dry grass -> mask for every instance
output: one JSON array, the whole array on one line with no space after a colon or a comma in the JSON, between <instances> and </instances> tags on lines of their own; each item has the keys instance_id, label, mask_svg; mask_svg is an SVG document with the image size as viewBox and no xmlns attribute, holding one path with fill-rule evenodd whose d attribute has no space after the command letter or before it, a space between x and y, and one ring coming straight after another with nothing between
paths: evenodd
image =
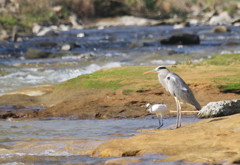
<instances>
[{"instance_id":1,"label":"dry grass","mask_svg":"<svg viewBox=\"0 0 240 165\"><path fill-rule=\"evenodd\" d=\"M19 4L19 12L20 14L29 13L34 14L38 14L46 12L50 12L51 11L52 1L46 0L38 0L36 5L36 1L28 0L18 0Z\"/></svg>"}]
</instances>

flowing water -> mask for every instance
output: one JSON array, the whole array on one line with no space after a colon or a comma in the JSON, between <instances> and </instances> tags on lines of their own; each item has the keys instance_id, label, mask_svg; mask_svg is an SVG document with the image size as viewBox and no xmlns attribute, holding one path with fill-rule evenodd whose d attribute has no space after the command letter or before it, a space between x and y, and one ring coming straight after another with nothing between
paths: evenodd
<instances>
[{"instance_id":1,"label":"flowing water","mask_svg":"<svg viewBox=\"0 0 240 165\"><path fill-rule=\"evenodd\" d=\"M136 65L164 65L180 63L191 61L195 62L214 55L224 53L240 53L240 28L236 27L229 27L232 32L220 33L215 33L211 32L212 26L195 26L179 29L174 29L173 26L163 26L141 27L131 26L133 27L116 27L100 29L94 29L72 30L64 32L60 32L54 36L45 36L39 37L33 36L23 37L23 41L15 42L0 42L0 93L3 93L25 87L43 84L57 83L77 76L82 74L91 73L102 68L123 66ZM180 45L161 45L159 41L164 38L173 34L187 32L194 33L200 36L201 42L199 45L182 46ZM46 53L50 53L52 58L32 59L25 59L25 54L30 48L34 49L38 49ZM73 47L68 51L62 51L61 46L69 43Z\"/></svg>"},{"instance_id":2,"label":"flowing water","mask_svg":"<svg viewBox=\"0 0 240 165\"><path fill-rule=\"evenodd\" d=\"M14 42L0 42L0 93L4 93L21 88L37 85L57 83L80 75L94 72L102 68L113 67L137 65L164 65L182 63L191 61L195 62L217 54L232 53L240 53L239 41L240 37L240 29L236 27L229 27L232 32L220 33L211 33L212 26L195 26L179 29L174 29L173 26L164 26L138 27L134 26L132 27L116 27L100 29L94 29L72 30L65 32L59 32L57 35L48 37L25 36L22 41ZM90 120L68 120L64 119L52 120L34 120L16 121L0 121L0 164L93 164L101 164L110 158L100 158L88 156L90 150L105 141L116 138L123 137L128 137L135 134L138 134L137 130L156 128L158 123L156 119ZM179 32L191 32L199 35L201 40L199 45L184 46L180 45L161 45L159 40ZM51 58L33 59L26 59L25 54L30 49L37 49L51 54ZM153 160L160 160L167 156L161 155L147 155L142 157L133 159L141 159L141 164L163 164L157 161L153 163ZM165 120L165 128L175 123L175 118L170 118ZM71 49L67 51L60 50L64 44L68 44L73 45ZM192 117L182 119L186 122L196 122L198 119ZM171 162L172 163L180 164L183 162Z\"/></svg>"},{"instance_id":3,"label":"flowing water","mask_svg":"<svg viewBox=\"0 0 240 165\"><path fill-rule=\"evenodd\" d=\"M0 121L0 163L25 164L72 164L76 163L93 164L100 164L111 158L105 158L89 157L86 153L100 144L111 139L128 137L138 133L137 130L155 129L158 125L158 119L122 119L118 120L114 119L94 120L69 120L65 119L45 120L26 120ZM152 159L156 160L160 160L166 157L162 155L148 155L146 156L133 158L136 159L141 159L141 163L152 164L161 164L152 162ZM169 118L164 120L164 125L162 129L166 129L176 123L176 119ZM195 122L200 120L191 117L182 119L183 122Z\"/></svg>"}]
</instances>

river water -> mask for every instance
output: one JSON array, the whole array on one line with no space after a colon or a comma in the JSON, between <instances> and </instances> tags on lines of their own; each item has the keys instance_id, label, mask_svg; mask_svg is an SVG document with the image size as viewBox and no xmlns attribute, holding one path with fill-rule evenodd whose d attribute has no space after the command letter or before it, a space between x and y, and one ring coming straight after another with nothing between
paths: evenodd
<instances>
[{"instance_id":1,"label":"river water","mask_svg":"<svg viewBox=\"0 0 240 165\"><path fill-rule=\"evenodd\" d=\"M196 62L217 54L234 53L240 53L240 28L230 26L231 32L221 33L215 33L211 32L212 26L195 26L179 29L174 29L173 26L162 26L140 27L133 26L131 27L118 27L95 29L72 30L64 32L60 32L56 35L47 37L25 36L22 41L14 42L0 42L0 93L4 93L25 87L38 85L58 83L80 75L94 72L102 68L113 67L137 65L165 65L189 62ZM90 150L105 141L116 138L123 137L128 137L135 134L138 134L137 130L150 129L157 127L158 123L156 119L89 120L68 120L64 119L50 120L43 120L31 119L33 120L15 121L0 121L0 164L101 164L107 160L113 158L93 158L88 155ZM180 45L161 45L159 40L179 32L191 32L199 35L201 40L199 45L184 46ZM51 58L33 59L26 59L25 54L30 49L38 49L44 52L51 54ZM134 159L141 159L141 164L163 164L157 161L153 163L153 160L160 160L167 156L161 155L149 155ZM165 120L165 128L175 123L175 118L169 118ZM182 122L195 122L199 120L191 116L190 118L184 118ZM73 49L66 51L60 49L65 44L71 44ZM170 164L180 164L183 162L170 162Z\"/></svg>"},{"instance_id":2,"label":"river water","mask_svg":"<svg viewBox=\"0 0 240 165\"><path fill-rule=\"evenodd\" d=\"M232 53L240 53L240 28L236 27L229 27L230 32L222 33L215 33L211 32L213 26L195 26L178 29L174 29L173 26L158 26L144 27L133 26L129 27L112 27L100 29L94 29L72 30L58 33L53 36L43 36L39 37L33 36L24 36L20 42L0 42L0 93L4 93L10 91L25 87L37 85L56 83L75 77L82 74L91 73L102 68L135 65L164 65L182 63L191 61L195 62L217 54ZM159 41L164 38L173 34L187 32L194 33L200 36L201 42L199 45L182 46L180 45L161 45ZM32 59L28 59L24 58L26 53L30 49L38 49L46 53L50 53L52 58ZM61 50L61 47L67 44L73 45L70 50L66 51Z\"/></svg>"},{"instance_id":3,"label":"river water","mask_svg":"<svg viewBox=\"0 0 240 165\"><path fill-rule=\"evenodd\" d=\"M110 139L128 137L138 133L137 131L157 128L158 124L158 120L149 118L147 119L122 119L118 120L114 119L94 120L68 120L64 119L38 120L26 120L0 121L0 163L19 164L73 164L77 163L90 164L100 164L111 158L100 158L87 156L85 152L95 148L98 145ZM162 164L160 163L155 163L151 160L161 160L167 156L162 155L148 155L146 156L133 158L136 159L141 159L141 163L145 164ZM164 125L162 129L164 129L175 126L176 119L168 118L164 120ZM199 121L199 119L188 117L181 120L186 123Z\"/></svg>"}]
</instances>

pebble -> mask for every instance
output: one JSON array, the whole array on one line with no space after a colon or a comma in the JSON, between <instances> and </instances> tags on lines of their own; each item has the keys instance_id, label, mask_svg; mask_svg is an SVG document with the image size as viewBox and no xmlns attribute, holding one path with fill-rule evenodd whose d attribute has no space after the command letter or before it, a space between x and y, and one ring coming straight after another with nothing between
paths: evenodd
<instances>
[{"instance_id":1,"label":"pebble","mask_svg":"<svg viewBox=\"0 0 240 165\"><path fill-rule=\"evenodd\" d=\"M71 49L71 45L69 44L64 44L63 46L62 44L61 50L66 51L72 50Z\"/></svg>"}]
</instances>

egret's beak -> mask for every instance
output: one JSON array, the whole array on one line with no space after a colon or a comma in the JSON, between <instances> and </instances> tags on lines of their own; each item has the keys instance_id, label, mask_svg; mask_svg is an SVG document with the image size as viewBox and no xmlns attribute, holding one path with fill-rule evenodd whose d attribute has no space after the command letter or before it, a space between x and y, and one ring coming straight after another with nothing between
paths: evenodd
<instances>
[{"instance_id":1,"label":"egret's beak","mask_svg":"<svg viewBox=\"0 0 240 165\"><path fill-rule=\"evenodd\" d=\"M149 113L151 111L147 108L144 110Z\"/></svg>"},{"instance_id":2,"label":"egret's beak","mask_svg":"<svg viewBox=\"0 0 240 165\"><path fill-rule=\"evenodd\" d=\"M145 109L145 111L150 112L150 111L149 107L151 106L147 106Z\"/></svg>"},{"instance_id":3,"label":"egret's beak","mask_svg":"<svg viewBox=\"0 0 240 165\"><path fill-rule=\"evenodd\" d=\"M151 70L151 71L144 72L144 74L149 74L150 73L157 72L155 70Z\"/></svg>"}]
</instances>

